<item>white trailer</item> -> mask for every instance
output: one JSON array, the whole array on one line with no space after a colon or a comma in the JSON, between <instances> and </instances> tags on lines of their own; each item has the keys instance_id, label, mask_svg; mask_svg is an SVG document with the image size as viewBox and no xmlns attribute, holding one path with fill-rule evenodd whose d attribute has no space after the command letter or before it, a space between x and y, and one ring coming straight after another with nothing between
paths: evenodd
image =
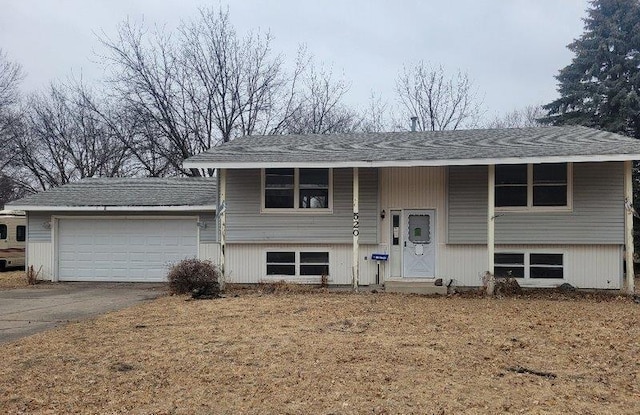
<instances>
[{"instance_id":1,"label":"white trailer","mask_svg":"<svg viewBox=\"0 0 640 415\"><path fill-rule=\"evenodd\" d=\"M25 267L26 226L26 219L25 212L13 210L0 210L0 272L8 268Z\"/></svg>"}]
</instances>

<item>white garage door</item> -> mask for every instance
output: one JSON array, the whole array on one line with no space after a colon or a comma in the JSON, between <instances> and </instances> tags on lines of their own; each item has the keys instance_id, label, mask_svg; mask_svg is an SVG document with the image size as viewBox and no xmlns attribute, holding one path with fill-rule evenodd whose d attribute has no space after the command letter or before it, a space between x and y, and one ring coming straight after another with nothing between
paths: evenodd
<instances>
[{"instance_id":1,"label":"white garage door","mask_svg":"<svg viewBox=\"0 0 640 415\"><path fill-rule=\"evenodd\" d=\"M168 264L197 255L197 228L195 219L165 219L161 220L127 219L60 219L58 225L58 277L60 281L116 281L153 282L164 281L168 270Z\"/></svg>"}]
</instances>

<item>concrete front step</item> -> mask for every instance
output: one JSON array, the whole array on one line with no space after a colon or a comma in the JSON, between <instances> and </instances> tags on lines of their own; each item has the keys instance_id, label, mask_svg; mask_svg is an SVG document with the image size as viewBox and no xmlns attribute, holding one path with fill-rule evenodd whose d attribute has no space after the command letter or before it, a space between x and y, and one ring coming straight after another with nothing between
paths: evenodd
<instances>
[{"instance_id":1,"label":"concrete front step","mask_svg":"<svg viewBox=\"0 0 640 415\"><path fill-rule=\"evenodd\" d=\"M415 294L434 294L447 295L447 286L436 286L433 280L420 281L412 280L388 280L384 282L385 292Z\"/></svg>"}]
</instances>

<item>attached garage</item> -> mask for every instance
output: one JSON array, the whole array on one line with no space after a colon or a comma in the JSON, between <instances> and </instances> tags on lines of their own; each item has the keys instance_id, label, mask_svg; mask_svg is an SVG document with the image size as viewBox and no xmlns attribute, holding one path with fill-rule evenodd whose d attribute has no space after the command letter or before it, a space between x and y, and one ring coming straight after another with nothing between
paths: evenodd
<instances>
[{"instance_id":1,"label":"attached garage","mask_svg":"<svg viewBox=\"0 0 640 415\"><path fill-rule=\"evenodd\" d=\"M217 262L219 253L216 211L216 181L210 178L105 178L101 179L87 179L26 197L13 203L27 212L27 264L39 272L39 278L54 281L138 282L164 282L170 264L186 258L199 258Z\"/></svg>"},{"instance_id":2,"label":"attached garage","mask_svg":"<svg viewBox=\"0 0 640 415\"><path fill-rule=\"evenodd\" d=\"M106 219L98 217L81 219L58 219L57 257L58 261L58 281L67 281L157 282L164 281L168 265L186 258L198 257L197 219L164 218L160 219Z\"/></svg>"}]
</instances>

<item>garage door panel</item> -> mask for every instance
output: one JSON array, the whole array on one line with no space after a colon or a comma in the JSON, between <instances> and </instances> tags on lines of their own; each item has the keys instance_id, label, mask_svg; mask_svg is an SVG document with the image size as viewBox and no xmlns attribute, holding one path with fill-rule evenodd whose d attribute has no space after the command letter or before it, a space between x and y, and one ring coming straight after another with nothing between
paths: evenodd
<instances>
[{"instance_id":1,"label":"garage door panel","mask_svg":"<svg viewBox=\"0 0 640 415\"><path fill-rule=\"evenodd\" d=\"M170 264L197 255L197 234L196 221L192 219L101 219L60 219L58 226L58 272L60 281L164 281Z\"/></svg>"}]
</instances>

